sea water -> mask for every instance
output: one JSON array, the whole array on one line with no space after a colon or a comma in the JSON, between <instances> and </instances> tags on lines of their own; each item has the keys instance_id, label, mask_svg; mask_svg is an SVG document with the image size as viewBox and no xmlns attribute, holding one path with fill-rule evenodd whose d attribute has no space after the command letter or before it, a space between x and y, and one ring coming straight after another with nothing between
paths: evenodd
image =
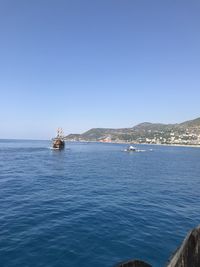
<instances>
[{"instance_id":1,"label":"sea water","mask_svg":"<svg viewBox=\"0 0 200 267\"><path fill-rule=\"evenodd\" d=\"M126 145L114 144L84 143L67 143L64 151L55 151L50 149L50 141L41 141L0 140L0 267L7 267L110 267L121 261L134 258L142 259L150 263L155 267L163 267L170 256L180 244L188 231L200 223L200 148L156 146L136 146L142 152L130 153L124 152Z\"/></svg>"}]
</instances>

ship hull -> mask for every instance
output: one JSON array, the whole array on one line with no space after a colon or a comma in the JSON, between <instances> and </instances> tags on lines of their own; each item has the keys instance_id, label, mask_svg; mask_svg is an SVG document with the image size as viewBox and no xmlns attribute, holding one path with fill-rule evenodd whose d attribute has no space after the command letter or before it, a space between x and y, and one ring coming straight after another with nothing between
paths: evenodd
<instances>
[{"instance_id":1,"label":"ship hull","mask_svg":"<svg viewBox=\"0 0 200 267\"><path fill-rule=\"evenodd\" d=\"M65 145L65 142L63 140L59 139L54 139L53 141L52 148L55 149L60 150L64 149Z\"/></svg>"}]
</instances>

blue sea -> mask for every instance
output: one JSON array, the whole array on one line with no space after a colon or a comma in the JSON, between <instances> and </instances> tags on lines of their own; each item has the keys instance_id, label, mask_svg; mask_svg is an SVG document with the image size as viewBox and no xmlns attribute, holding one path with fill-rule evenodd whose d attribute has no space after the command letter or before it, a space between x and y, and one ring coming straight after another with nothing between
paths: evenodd
<instances>
[{"instance_id":1,"label":"blue sea","mask_svg":"<svg viewBox=\"0 0 200 267\"><path fill-rule=\"evenodd\" d=\"M137 258L147 261L155 267L161 267L165 265L170 256L180 244L188 231L200 223L200 148L138 145L142 152L132 153L123 152L125 145L115 144L83 143L67 143L64 151L51 150L49 141L0 140L0 267L111 267L120 262L128 259Z\"/></svg>"}]
</instances>

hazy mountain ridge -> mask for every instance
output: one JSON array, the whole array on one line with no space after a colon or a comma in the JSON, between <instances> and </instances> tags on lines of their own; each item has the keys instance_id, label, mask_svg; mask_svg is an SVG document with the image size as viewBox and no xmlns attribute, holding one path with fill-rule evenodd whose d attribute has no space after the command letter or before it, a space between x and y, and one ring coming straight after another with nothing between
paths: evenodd
<instances>
[{"instance_id":1,"label":"hazy mountain ridge","mask_svg":"<svg viewBox=\"0 0 200 267\"><path fill-rule=\"evenodd\" d=\"M130 128L119 128L115 129L109 128L93 128L89 130L82 134L71 134L66 136L66 140L73 141L103 141L108 142L112 141L117 142L126 142L145 143L184 144L200 144L200 118L197 119L186 121L182 123L170 124L156 123L144 122Z\"/></svg>"},{"instance_id":2,"label":"hazy mountain ridge","mask_svg":"<svg viewBox=\"0 0 200 267\"><path fill-rule=\"evenodd\" d=\"M193 120L186 121L178 125L181 125L179 126L190 127L200 127L200 117L198 118L197 118Z\"/></svg>"}]
</instances>

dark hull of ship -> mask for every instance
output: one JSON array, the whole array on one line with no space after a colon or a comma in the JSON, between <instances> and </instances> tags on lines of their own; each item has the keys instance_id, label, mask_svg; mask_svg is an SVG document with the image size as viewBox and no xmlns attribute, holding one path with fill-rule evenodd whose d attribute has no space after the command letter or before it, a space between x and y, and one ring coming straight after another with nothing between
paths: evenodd
<instances>
[{"instance_id":1,"label":"dark hull of ship","mask_svg":"<svg viewBox=\"0 0 200 267\"><path fill-rule=\"evenodd\" d=\"M53 140L52 148L55 149L60 150L64 149L65 145L65 142L62 140L57 138Z\"/></svg>"}]
</instances>

